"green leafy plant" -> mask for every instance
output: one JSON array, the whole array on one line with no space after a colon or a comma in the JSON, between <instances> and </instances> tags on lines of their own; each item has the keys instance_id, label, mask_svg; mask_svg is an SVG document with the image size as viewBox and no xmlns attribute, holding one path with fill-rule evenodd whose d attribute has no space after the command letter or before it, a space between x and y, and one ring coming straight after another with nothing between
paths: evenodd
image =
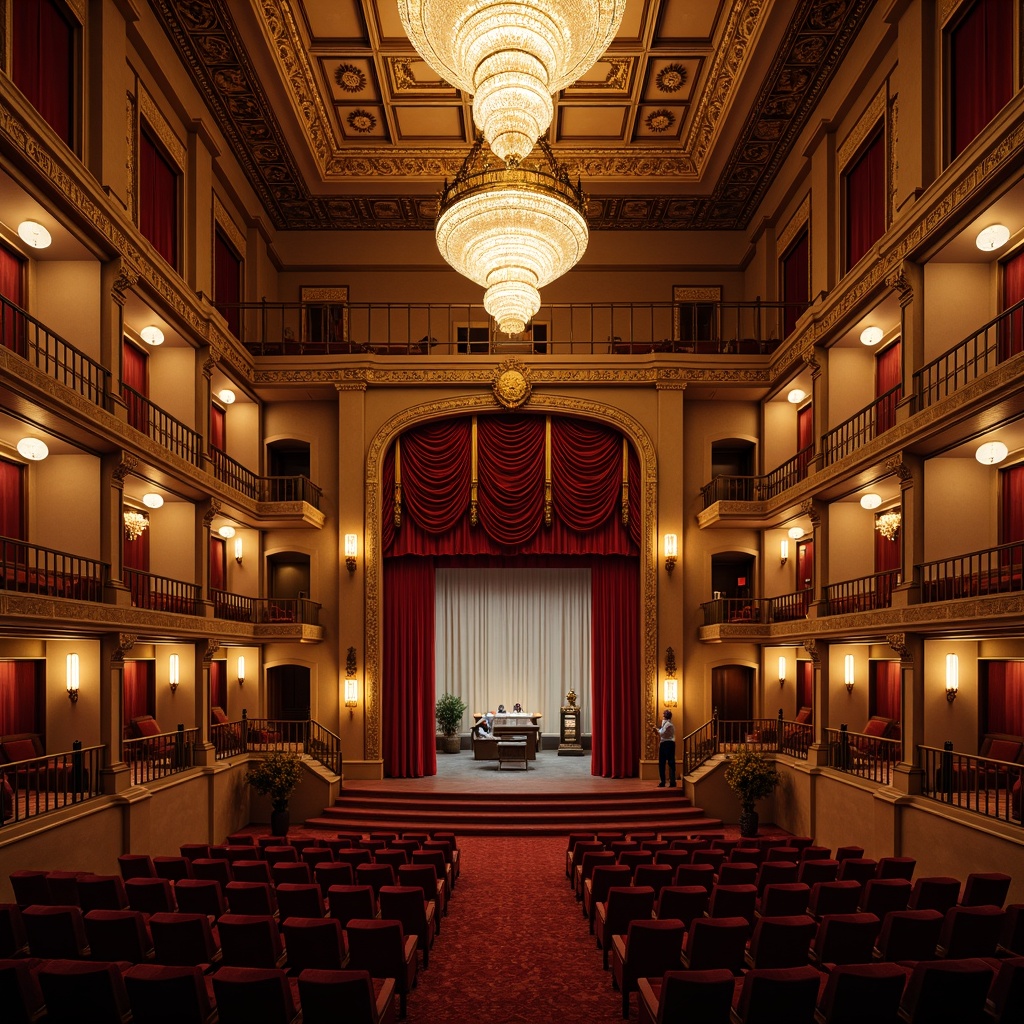
<instances>
[{"instance_id":1,"label":"green leafy plant","mask_svg":"<svg viewBox=\"0 0 1024 1024\"><path fill-rule=\"evenodd\" d=\"M468 706L461 697L453 693L445 693L437 699L435 707L435 714L438 727L444 736L452 736L457 733Z\"/></svg>"},{"instance_id":2,"label":"green leafy plant","mask_svg":"<svg viewBox=\"0 0 1024 1024\"><path fill-rule=\"evenodd\" d=\"M246 772L245 782L252 787L261 795L270 797L275 811L287 810L288 799L298 785L302 776L301 759L295 754L279 752L274 752L254 765Z\"/></svg>"},{"instance_id":3,"label":"green leafy plant","mask_svg":"<svg viewBox=\"0 0 1024 1024\"><path fill-rule=\"evenodd\" d=\"M740 751L730 757L725 769L725 780L739 798L744 811L749 812L753 810L753 806L756 801L772 794L782 779L774 763L759 752L749 751Z\"/></svg>"}]
</instances>

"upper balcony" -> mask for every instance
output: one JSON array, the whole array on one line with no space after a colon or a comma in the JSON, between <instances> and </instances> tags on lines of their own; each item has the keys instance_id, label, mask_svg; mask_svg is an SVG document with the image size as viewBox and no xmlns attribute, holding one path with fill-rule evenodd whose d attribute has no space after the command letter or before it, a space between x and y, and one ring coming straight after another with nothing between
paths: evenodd
<instances>
[{"instance_id":1,"label":"upper balcony","mask_svg":"<svg viewBox=\"0 0 1024 1024\"><path fill-rule=\"evenodd\" d=\"M322 489L304 475L288 476L259 476L218 448L210 446L210 454L216 478L261 505L259 523L261 529L282 528L304 524L319 527L323 526L325 517L321 509Z\"/></svg>"}]
</instances>

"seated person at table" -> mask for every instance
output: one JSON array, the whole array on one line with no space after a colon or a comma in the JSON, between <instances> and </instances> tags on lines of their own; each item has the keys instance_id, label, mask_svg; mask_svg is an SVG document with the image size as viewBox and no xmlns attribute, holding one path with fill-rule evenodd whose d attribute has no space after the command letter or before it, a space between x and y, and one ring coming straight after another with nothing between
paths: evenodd
<instances>
[{"instance_id":1,"label":"seated person at table","mask_svg":"<svg viewBox=\"0 0 1024 1024\"><path fill-rule=\"evenodd\" d=\"M494 715L491 713L487 713L480 719L475 728L475 734L477 738L484 739L488 739L493 738L492 725Z\"/></svg>"}]
</instances>

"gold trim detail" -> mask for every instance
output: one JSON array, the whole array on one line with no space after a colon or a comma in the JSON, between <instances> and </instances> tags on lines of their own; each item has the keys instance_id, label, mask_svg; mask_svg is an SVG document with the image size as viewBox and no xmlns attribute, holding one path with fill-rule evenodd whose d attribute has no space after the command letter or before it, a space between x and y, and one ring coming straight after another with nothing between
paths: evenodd
<instances>
[{"instance_id":1,"label":"gold trim detail","mask_svg":"<svg viewBox=\"0 0 1024 1024\"><path fill-rule=\"evenodd\" d=\"M185 174L187 167L187 147L178 137L152 97L139 82L138 87L138 103L140 115L145 119L164 147L171 159L175 162L180 173Z\"/></svg>"},{"instance_id":2,"label":"gold trim detail","mask_svg":"<svg viewBox=\"0 0 1024 1024\"><path fill-rule=\"evenodd\" d=\"M479 521L478 508L478 418L474 415L471 419L471 483L470 506L470 523L473 527L477 526Z\"/></svg>"},{"instance_id":3,"label":"gold trim detail","mask_svg":"<svg viewBox=\"0 0 1024 1024\"><path fill-rule=\"evenodd\" d=\"M800 231L809 224L811 208L810 204L811 198L810 192L808 192L799 206L787 223L783 231L779 233L776 243L776 251L781 256Z\"/></svg>"},{"instance_id":4,"label":"gold trim detail","mask_svg":"<svg viewBox=\"0 0 1024 1024\"><path fill-rule=\"evenodd\" d=\"M870 133L877 127L880 121L884 122L886 110L886 90L884 85L875 95L866 109L838 149L837 156L837 168L840 176L846 171L847 166L856 155L861 146Z\"/></svg>"},{"instance_id":5,"label":"gold trim detail","mask_svg":"<svg viewBox=\"0 0 1024 1024\"><path fill-rule=\"evenodd\" d=\"M225 235L231 241L242 261L246 256L246 241L244 233L240 230L217 193L213 191L213 218L215 227L219 226Z\"/></svg>"},{"instance_id":6,"label":"gold trim detail","mask_svg":"<svg viewBox=\"0 0 1024 1024\"><path fill-rule=\"evenodd\" d=\"M394 477L393 508L393 518L395 529L401 528L402 518L402 511L400 447L400 437L396 437L395 442Z\"/></svg>"},{"instance_id":7,"label":"gold trim detail","mask_svg":"<svg viewBox=\"0 0 1024 1024\"><path fill-rule=\"evenodd\" d=\"M492 390L498 403L508 409L518 409L529 401L532 391L529 368L513 358L505 361L496 368L492 384Z\"/></svg>"},{"instance_id":8,"label":"gold trim detail","mask_svg":"<svg viewBox=\"0 0 1024 1024\"><path fill-rule=\"evenodd\" d=\"M623 525L628 527L629 521L629 494L628 471L628 458L629 446L627 438L623 435L622 442L622 482L621 515Z\"/></svg>"},{"instance_id":9,"label":"gold trim detail","mask_svg":"<svg viewBox=\"0 0 1024 1024\"><path fill-rule=\"evenodd\" d=\"M551 418L549 414L545 419L545 453L544 504L543 519L545 527L551 527L553 518L553 508L551 456Z\"/></svg>"}]
</instances>

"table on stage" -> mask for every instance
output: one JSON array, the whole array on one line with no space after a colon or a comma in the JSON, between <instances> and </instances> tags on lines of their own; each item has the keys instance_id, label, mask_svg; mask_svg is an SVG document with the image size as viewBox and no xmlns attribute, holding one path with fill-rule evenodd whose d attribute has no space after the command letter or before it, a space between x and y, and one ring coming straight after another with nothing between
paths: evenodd
<instances>
[{"instance_id":1,"label":"table on stage","mask_svg":"<svg viewBox=\"0 0 1024 1024\"><path fill-rule=\"evenodd\" d=\"M498 755L496 742L510 736L526 736L526 755L528 760L535 760L537 751L542 749L542 739L538 722L543 716L539 714L517 713L495 715L492 725L492 738L482 739L477 737L476 726L485 715L473 715L476 720L474 725L473 740L474 757L478 760L496 759Z\"/></svg>"}]
</instances>

